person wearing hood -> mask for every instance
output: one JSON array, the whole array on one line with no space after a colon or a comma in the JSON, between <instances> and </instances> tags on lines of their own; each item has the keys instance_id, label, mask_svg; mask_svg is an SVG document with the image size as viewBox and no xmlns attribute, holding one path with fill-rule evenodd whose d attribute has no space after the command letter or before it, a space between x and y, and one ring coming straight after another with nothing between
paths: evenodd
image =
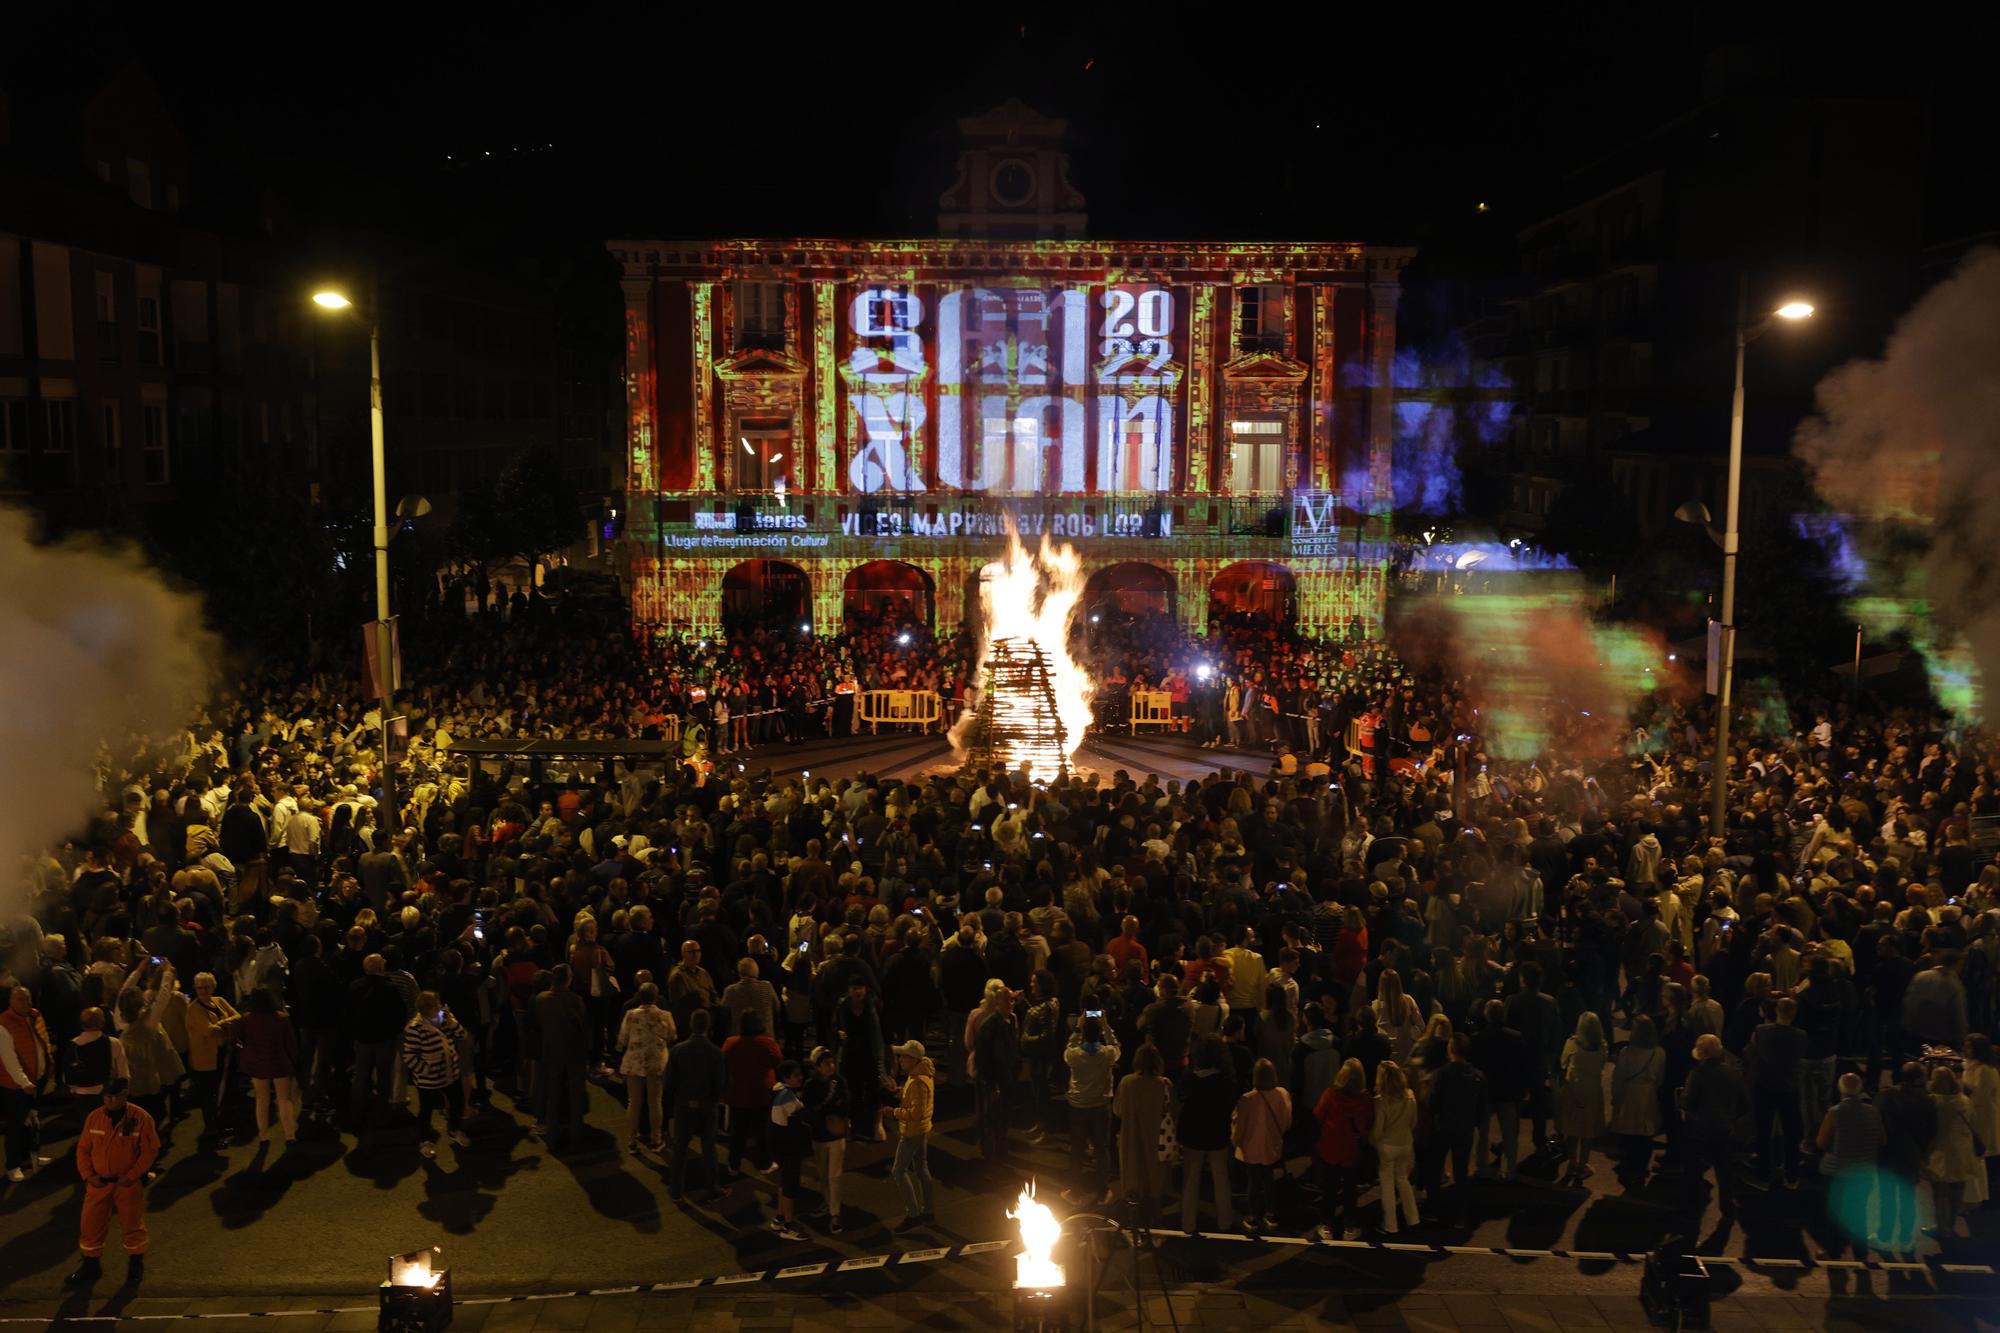
<instances>
[{"instance_id":1,"label":"person wearing hood","mask_svg":"<svg viewBox=\"0 0 2000 1333\"><path fill-rule=\"evenodd\" d=\"M1323 1092L1330 1087L1342 1063L1342 1056L1333 1031L1327 1020L1324 1008L1319 1002L1309 1002L1303 1010L1305 1029L1299 1038L1294 1060L1294 1075L1298 1091L1296 1104L1301 1107L1316 1107Z\"/></svg>"},{"instance_id":2,"label":"person wearing hood","mask_svg":"<svg viewBox=\"0 0 2000 1333\"><path fill-rule=\"evenodd\" d=\"M890 1173L905 1207L905 1216L897 1230L908 1230L934 1219L932 1179L927 1164L927 1143L933 1120L935 1069L921 1041L907 1040L893 1050L903 1079L899 1089L894 1079L885 1074L881 1081L886 1090L900 1095L898 1105L884 1108L883 1114L894 1119L900 1132Z\"/></svg>"},{"instance_id":3,"label":"person wearing hood","mask_svg":"<svg viewBox=\"0 0 2000 1333\"><path fill-rule=\"evenodd\" d=\"M1632 846L1627 863L1627 881L1641 896L1649 892L1657 885L1662 853L1660 841L1655 833L1649 830Z\"/></svg>"}]
</instances>

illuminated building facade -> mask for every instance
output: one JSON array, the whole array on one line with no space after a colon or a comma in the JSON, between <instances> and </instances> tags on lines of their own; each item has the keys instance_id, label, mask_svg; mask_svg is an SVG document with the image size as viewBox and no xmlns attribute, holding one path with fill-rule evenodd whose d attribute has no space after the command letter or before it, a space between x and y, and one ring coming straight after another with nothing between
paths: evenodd
<instances>
[{"instance_id":1,"label":"illuminated building facade","mask_svg":"<svg viewBox=\"0 0 2000 1333\"><path fill-rule=\"evenodd\" d=\"M1167 610L1199 630L1215 608L1274 612L1320 634L1380 626L1389 527L1393 352L1400 273L1411 251L1349 243L1120 242L1082 239L1082 198L1067 182L1060 124L1013 104L961 124L968 142L935 239L612 241L625 289L629 467L624 546L636 625L713 634L733 612L786 610L827 632L878 597L901 597L947 634L977 605L977 572L1004 547L1010 520L1030 542L1041 532L1079 547L1096 597Z\"/></svg>"}]
</instances>

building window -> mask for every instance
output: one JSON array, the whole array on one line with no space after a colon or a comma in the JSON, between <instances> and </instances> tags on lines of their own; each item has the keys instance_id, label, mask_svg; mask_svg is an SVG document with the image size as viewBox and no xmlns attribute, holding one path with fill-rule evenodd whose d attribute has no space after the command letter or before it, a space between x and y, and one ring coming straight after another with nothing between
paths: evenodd
<instances>
[{"instance_id":1,"label":"building window","mask_svg":"<svg viewBox=\"0 0 2000 1333\"><path fill-rule=\"evenodd\" d=\"M123 480L122 432L119 403L113 398L100 402L100 436L104 462L103 472L107 481L117 483Z\"/></svg>"},{"instance_id":2,"label":"building window","mask_svg":"<svg viewBox=\"0 0 2000 1333\"><path fill-rule=\"evenodd\" d=\"M1234 420L1230 424L1231 443L1229 476L1231 492L1235 494L1273 494L1283 490L1283 457L1285 442L1285 424L1280 418Z\"/></svg>"},{"instance_id":3,"label":"building window","mask_svg":"<svg viewBox=\"0 0 2000 1333\"><path fill-rule=\"evenodd\" d=\"M158 296L140 296L137 302L137 323L140 364L157 369L162 363L162 336Z\"/></svg>"},{"instance_id":4,"label":"building window","mask_svg":"<svg viewBox=\"0 0 2000 1333\"><path fill-rule=\"evenodd\" d=\"M95 171L99 180L107 184L111 183L111 165L107 160L99 159L95 161Z\"/></svg>"},{"instance_id":5,"label":"building window","mask_svg":"<svg viewBox=\"0 0 2000 1333\"><path fill-rule=\"evenodd\" d=\"M165 207L168 212L177 214L180 210L181 202L179 185L169 183L165 187Z\"/></svg>"},{"instance_id":6,"label":"building window","mask_svg":"<svg viewBox=\"0 0 2000 1333\"><path fill-rule=\"evenodd\" d=\"M66 487L74 485L76 477L77 405L74 398L44 399L45 428L42 457L44 483L52 487Z\"/></svg>"},{"instance_id":7,"label":"building window","mask_svg":"<svg viewBox=\"0 0 2000 1333\"><path fill-rule=\"evenodd\" d=\"M153 207L153 198L149 164L141 159L127 158L127 190L131 201L140 207L149 209Z\"/></svg>"},{"instance_id":8,"label":"building window","mask_svg":"<svg viewBox=\"0 0 2000 1333\"><path fill-rule=\"evenodd\" d=\"M94 274L96 338L98 357L100 361L115 362L118 358L118 327L116 309L115 280L113 273L99 271Z\"/></svg>"},{"instance_id":9,"label":"building window","mask_svg":"<svg viewBox=\"0 0 2000 1333\"><path fill-rule=\"evenodd\" d=\"M161 485L170 481L170 458L167 409L166 404L148 403L143 406L144 445L143 450L143 479L147 485Z\"/></svg>"},{"instance_id":10,"label":"building window","mask_svg":"<svg viewBox=\"0 0 2000 1333\"><path fill-rule=\"evenodd\" d=\"M27 490L30 484L30 452L28 422L28 404L23 398L0 399L0 488L9 491Z\"/></svg>"},{"instance_id":11,"label":"building window","mask_svg":"<svg viewBox=\"0 0 2000 1333\"><path fill-rule=\"evenodd\" d=\"M737 460L737 490L745 492L763 492L789 488L792 484L794 458L790 422L782 420L753 420L742 423Z\"/></svg>"},{"instance_id":12,"label":"building window","mask_svg":"<svg viewBox=\"0 0 2000 1333\"><path fill-rule=\"evenodd\" d=\"M1238 347L1240 351L1282 352L1284 341L1284 292L1281 284L1267 283L1243 287L1238 290Z\"/></svg>"},{"instance_id":13,"label":"building window","mask_svg":"<svg viewBox=\"0 0 2000 1333\"><path fill-rule=\"evenodd\" d=\"M781 350L785 347L784 288L783 283L766 281L740 281L735 284L736 324L736 345L740 348L758 348Z\"/></svg>"}]
</instances>

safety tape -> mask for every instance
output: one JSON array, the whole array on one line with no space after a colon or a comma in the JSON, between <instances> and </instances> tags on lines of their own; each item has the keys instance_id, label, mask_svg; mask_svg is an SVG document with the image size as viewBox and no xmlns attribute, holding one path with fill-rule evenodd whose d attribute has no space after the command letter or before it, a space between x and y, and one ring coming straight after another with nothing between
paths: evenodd
<instances>
[{"instance_id":1,"label":"safety tape","mask_svg":"<svg viewBox=\"0 0 2000 1333\"><path fill-rule=\"evenodd\" d=\"M1017 1243L1012 1240L994 1240L711 1276L587 1289L576 1289L456 1299L454 1305L464 1307L528 1303L614 1296L673 1293L882 1270L971 1257L1008 1250ZM1648 1259L1645 1252L1519 1248L1369 1240L1316 1240L1309 1236L1200 1232L1153 1227L1150 1236L1317 1249L1346 1249L1431 1256L1481 1256L1638 1264ZM1914 1272L1977 1277L2000 1277L2000 1270L1990 1265L1808 1258L1763 1258L1707 1254L1698 1256L1707 1264L1803 1270ZM0 1324L49 1323L55 1317L66 1323L204 1321L339 1315L377 1310L372 1305L236 1312L136 1314L0 1316Z\"/></svg>"},{"instance_id":2,"label":"safety tape","mask_svg":"<svg viewBox=\"0 0 2000 1333\"><path fill-rule=\"evenodd\" d=\"M1525 1248L1356 1239L1318 1240L1308 1236L1185 1231L1152 1227L1150 1234L1156 1237L1191 1238L1281 1246L1298 1246L1440 1256L1480 1256L1637 1264L1647 1261L1648 1252ZM1915 1261L1794 1257L1758 1257L1718 1254L1699 1254L1704 1264L1723 1264L1751 1269L1777 1269L1936 1273L1953 1276L2000 1276L2000 1269L1989 1265Z\"/></svg>"},{"instance_id":3,"label":"safety tape","mask_svg":"<svg viewBox=\"0 0 2000 1333\"><path fill-rule=\"evenodd\" d=\"M498 1305L626 1295L672 1293L905 1267L951 1259L967 1258L1010 1249L1014 1240L996 1240L796 1265L731 1274L588 1289L577 1289L455 1299L455 1307ZM65 1323L203 1321L337 1315L377 1310L376 1304L356 1306L234 1312L139 1314L0 1316L0 1324L47 1323L59 1317Z\"/></svg>"}]
</instances>

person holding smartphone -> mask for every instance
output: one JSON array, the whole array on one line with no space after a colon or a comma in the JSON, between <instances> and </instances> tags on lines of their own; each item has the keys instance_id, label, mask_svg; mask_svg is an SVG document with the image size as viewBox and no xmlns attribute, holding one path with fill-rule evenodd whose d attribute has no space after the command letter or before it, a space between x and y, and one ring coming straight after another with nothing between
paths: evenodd
<instances>
[{"instance_id":1,"label":"person holding smartphone","mask_svg":"<svg viewBox=\"0 0 2000 1333\"><path fill-rule=\"evenodd\" d=\"M1068 1104L1070 1136L1069 1171L1072 1182L1064 1197L1078 1206L1099 1203L1110 1194L1112 1143L1111 1106L1115 1089L1115 1072L1121 1053L1101 1008L1087 1008L1062 1057L1069 1071ZM1088 1178L1085 1174L1086 1155L1094 1155ZM1088 1189L1078 1188L1088 1179Z\"/></svg>"}]
</instances>

